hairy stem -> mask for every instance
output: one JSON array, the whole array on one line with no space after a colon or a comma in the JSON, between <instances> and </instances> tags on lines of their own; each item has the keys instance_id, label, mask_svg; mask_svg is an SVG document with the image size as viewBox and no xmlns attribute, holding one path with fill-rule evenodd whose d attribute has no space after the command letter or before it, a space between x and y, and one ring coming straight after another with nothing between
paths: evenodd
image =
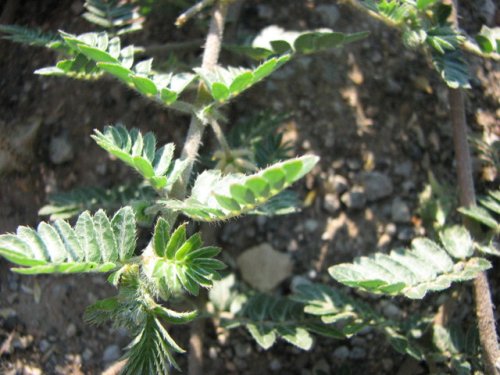
<instances>
[{"instance_id":1,"label":"hairy stem","mask_svg":"<svg viewBox=\"0 0 500 375\"><path fill-rule=\"evenodd\" d=\"M178 27L182 27L188 20L200 12L206 7L210 5L215 1L213 0L202 0L192 6L180 15L178 17L176 21L175 20L175 25Z\"/></svg>"},{"instance_id":2,"label":"hairy stem","mask_svg":"<svg viewBox=\"0 0 500 375\"><path fill-rule=\"evenodd\" d=\"M189 343L188 366L188 375L199 375L203 374L203 349L204 327L205 320L199 318L191 324L191 331Z\"/></svg>"},{"instance_id":3,"label":"hairy stem","mask_svg":"<svg viewBox=\"0 0 500 375\"><path fill-rule=\"evenodd\" d=\"M463 94L462 90L456 89L449 89L449 100L453 130L453 134L459 191L459 198L461 206L470 207L475 205L475 193L474 189L469 146L467 140L467 133ZM500 358L498 347L498 340L496 332L495 321L493 313L493 305L489 286L485 271L483 272L474 280L473 286L476 305L476 314L483 357L486 373L489 375L497 375L496 363Z\"/></svg>"},{"instance_id":4,"label":"hairy stem","mask_svg":"<svg viewBox=\"0 0 500 375\"><path fill-rule=\"evenodd\" d=\"M198 152L202 142L202 138L205 128L205 126L196 114L193 113L181 156L183 160L188 160L188 164L181 177L179 182L173 186L172 196L177 199L184 199L187 187L194 163L198 155ZM227 4L225 0L215 3L202 61L202 69L210 70L215 68L217 63L221 47L223 34L225 16L227 12ZM203 107L205 86L201 82L198 91L197 104Z\"/></svg>"},{"instance_id":5,"label":"hairy stem","mask_svg":"<svg viewBox=\"0 0 500 375\"><path fill-rule=\"evenodd\" d=\"M221 127L217 120L213 119L211 119L210 124L219 143L225 154L228 159L231 157L231 149L223 132Z\"/></svg>"},{"instance_id":6,"label":"hairy stem","mask_svg":"<svg viewBox=\"0 0 500 375\"><path fill-rule=\"evenodd\" d=\"M179 182L173 186L172 196L177 199L181 199L185 198L187 187L194 163L197 157L199 149L201 145L205 126L197 115L193 113L181 156L182 160L188 160L188 165L184 171ZM225 17L227 13L227 0L218 0L214 6L213 11L202 60L202 69L213 70L216 66L219 56L222 43ZM189 366L188 371L189 375L202 375L202 360L203 336L204 332L203 327L203 321L201 319L193 323L191 334L189 356ZM206 100L206 89L202 83L199 84L196 103L201 110ZM175 216L171 219L175 222Z\"/></svg>"},{"instance_id":7,"label":"hairy stem","mask_svg":"<svg viewBox=\"0 0 500 375\"><path fill-rule=\"evenodd\" d=\"M449 100L451 116L455 154L455 158L457 163L457 174L459 190L459 201L462 206L469 207L476 205L476 201L471 163L470 150L467 139L467 126L465 112L464 97L462 89L453 89L449 88ZM480 340L486 374L491 375L497 375L497 361L500 362L500 354L498 348L498 342L493 311L494 306L492 302L490 289L486 273L482 272L473 282L474 295L476 304L476 314ZM456 0L451 0L451 4L453 8L452 16L452 21L456 29L459 29L458 14L458 4ZM469 226L468 220L464 220L464 225Z\"/></svg>"}]
</instances>

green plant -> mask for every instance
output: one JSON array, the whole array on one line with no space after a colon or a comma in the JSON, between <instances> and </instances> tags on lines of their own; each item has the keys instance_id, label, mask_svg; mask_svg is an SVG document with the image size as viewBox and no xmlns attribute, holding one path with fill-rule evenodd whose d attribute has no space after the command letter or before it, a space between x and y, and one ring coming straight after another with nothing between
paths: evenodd
<instances>
[{"instance_id":1,"label":"green plant","mask_svg":"<svg viewBox=\"0 0 500 375\"><path fill-rule=\"evenodd\" d=\"M428 316L404 323L386 319L366 304L329 286L304 282L295 285L291 295L277 298L247 290L235 290L234 277L220 275L225 266L217 257L222 249L203 245L199 232L188 236L187 223L178 224L179 213L196 222L224 221L244 214L280 214L296 210L295 202L286 189L310 171L319 160L312 155L288 159L281 137L256 125L246 133L232 132L226 139L218 122L224 118L221 108L278 69L297 54L308 54L340 46L366 37L367 33L345 34L328 30L300 32L281 31L266 38L256 38L252 45L228 46L230 50L245 54L259 61L255 68L217 66L227 1L215 1L211 25L201 66L183 73L161 72L154 69L152 60L135 61L135 47L123 47L118 36L140 24L135 8L116 2L87 1L85 18L111 31L78 35L63 32L54 37L11 26L1 27L11 40L56 49L64 56L53 66L37 70L38 74L94 80L108 74L155 103L191 115L191 122L180 158L174 159L174 144L158 146L154 135L118 125L96 130L92 137L103 149L135 170L141 177L140 189L129 195L119 191L83 190L57 197L40 212L56 220L51 224L41 223L36 230L19 226L17 233L0 236L0 255L18 266L13 271L26 274L93 272L109 273L108 281L119 289L117 296L96 302L85 311L88 321L97 325L111 318L114 325L126 327L134 338L128 349L123 374L167 373L171 366L178 367L173 354L184 352L162 324L185 324L197 318L197 311L179 312L167 307L190 295L197 296L202 288L211 288L210 299L216 310L214 314L228 329L243 325L261 347L268 349L279 338L305 350L312 348L313 334L340 339L349 337L369 325L379 329L397 351L422 361L437 352L452 351L452 361L465 366L467 360L459 345L451 349L451 330L436 328L433 333L437 350L429 351L416 332L432 325ZM446 216L449 206L431 206L430 213L442 246L429 238L414 239L411 249L397 249L388 254L379 253L329 268L330 275L343 284L379 294L400 295L421 300L428 292L448 289L452 282L471 280L492 265L485 258L473 255L475 248L490 254L498 253L491 244L498 233L498 224L490 215L469 206L460 211L493 229L482 243L474 242L465 227L446 225L442 216L436 224L436 211ZM459 48L466 40L447 22L451 8L437 1L363 1L360 5L386 22L400 28L406 46L427 48L437 71L450 87L469 87L467 69ZM202 171L191 184L194 166L205 128L212 128L221 148L214 155L216 168ZM152 235L146 247L136 248L136 223L155 224ZM483 54L496 55L496 39L486 29L478 38L478 47ZM498 193L481 202L498 214ZM78 214L74 227L62 220ZM195 99L186 91L196 86ZM86 209L97 211L93 216Z\"/></svg>"},{"instance_id":2,"label":"green plant","mask_svg":"<svg viewBox=\"0 0 500 375\"><path fill-rule=\"evenodd\" d=\"M295 201L280 194L314 167L319 158L312 155L277 162L284 154L265 160L262 155L265 147L262 141L253 143L241 138L237 147L251 147L257 151L256 163L262 168L251 175L208 170L201 173L190 188L191 173L204 128L211 125L216 132L222 106L272 73L292 58L291 50L276 54L254 68L217 67L216 63L222 34L214 31L214 27L222 28L226 5L223 1L216 5L202 65L193 72L177 73L160 73L153 69L151 60L144 60L134 64L134 46L122 47L118 34L128 31L136 24L135 8L116 2L87 1L84 18L108 29L112 32L89 33L77 36L62 32L57 36L50 36L19 27L5 26L1 28L13 41L44 46L60 51L64 56L55 66L37 70L37 74L64 76L80 79L98 79L107 73L149 99L176 110L191 114L192 124L180 159L174 159L174 144L157 146L155 135L119 125L106 127L92 136L99 146L135 170L143 180L142 187L133 194L127 194L128 189L104 191L97 189L85 189L53 197L52 203L39 212L56 220L51 224L42 222L36 230L20 226L17 233L0 236L0 255L16 265L13 271L25 274L93 272L109 273L108 281L118 288L117 296L99 301L87 309L86 316L90 323L99 324L110 318L115 325L128 328L134 338L125 357L127 361L122 373L167 373L171 365L177 367L173 353L183 352L162 324L185 324L196 317L196 312L177 312L165 307L166 302L186 294L198 295L201 288L210 288L225 265L215 258L220 251L217 247L204 247L199 232L188 237L186 224L176 224L178 212L196 221L221 221L246 213L269 214L293 211ZM136 249L136 228L138 222L156 222L150 243L144 248ZM196 84L199 98L191 102L184 101L184 90ZM108 216L101 208L93 216L85 209L95 209L104 207L115 215ZM73 227L62 219L76 215L77 219ZM194 131L199 137L193 143L189 139ZM218 134L219 141L224 142L225 136ZM133 201L132 206L118 207ZM228 154L234 153L233 149L225 149ZM279 138L272 146L280 146Z\"/></svg>"}]
</instances>

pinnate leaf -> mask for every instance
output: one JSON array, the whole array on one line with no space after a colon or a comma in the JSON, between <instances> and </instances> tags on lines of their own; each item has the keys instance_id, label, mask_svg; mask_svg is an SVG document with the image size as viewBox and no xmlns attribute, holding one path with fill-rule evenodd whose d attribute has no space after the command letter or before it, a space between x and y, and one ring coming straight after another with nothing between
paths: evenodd
<instances>
[{"instance_id":1,"label":"pinnate leaf","mask_svg":"<svg viewBox=\"0 0 500 375\"><path fill-rule=\"evenodd\" d=\"M132 254L130 247L135 247L135 217L132 210L128 207L124 207L117 212L111 221L101 209L92 217L87 211L80 216L74 228L62 220L57 220L54 224L40 223L36 231L25 227L18 228L17 235L10 234L0 235L0 255L22 268L15 268L14 271L25 274L55 273L94 272L108 272L119 266L118 259L125 262ZM126 244L122 244L125 237ZM125 228L127 233L122 233Z\"/></svg>"},{"instance_id":2,"label":"pinnate leaf","mask_svg":"<svg viewBox=\"0 0 500 375\"><path fill-rule=\"evenodd\" d=\"M252 175L245 175L231 174L223 176L217 170L206 171L199 175L194 184L190 197L183 201L168 200L158 202L171 210L181 211L186 215L194 219L202 221L210 221L223 220L246 213L254 211L310 171L319 160L317 156L307 155L302 157L277 163Z\"/></svg>"}]
</instances>

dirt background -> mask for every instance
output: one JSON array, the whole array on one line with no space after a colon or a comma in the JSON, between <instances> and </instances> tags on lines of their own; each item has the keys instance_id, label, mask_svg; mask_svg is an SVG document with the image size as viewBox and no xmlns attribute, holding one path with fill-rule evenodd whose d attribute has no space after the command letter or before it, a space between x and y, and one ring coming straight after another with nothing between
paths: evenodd
<instances>
[{"instance_id":1,"label":"dirt background","mask_svg":"<svg viewBox=\"0 0 500 375\"><path fill-rule=\"evenodd\" d=\"M299 30L329 27L342 32L371 31L369 38L341 49L312 56L299 57L237 100L227 111L228 127L260 110L292 113L283 125L297 155L309 151L321 156L320 166L295 187L304 199L308 195L311 204L297 214L269 219L245 218L216 227L217 241L233 258L250 246L267 242L279 251L290 254L294 262L294 274L335 285L326 272L327 266L380 250L408 244L412 237L425 233L416 211L418 204L417 193L423 190L429 169L442 181L454 184L455 171L446 90L424 55L404 49L399 34L344 5L325 1L247 1L229 28L229 40L254 34L271 23L288 29ZM164 110L109 79L91 82L39 77L32 72L56 61L52 52L0 40L0 218L0 233L12 231L19 225L35 226L40 220L37 213L49 193L84 186L111 187L114 183L132 181L136 176L119 163L111 160L89 137L93 129L121 121L128 126L156 132L160 144L172 141L182 145L189 119ZM114 293L101 276L20 277L8 271L8 263L0 261L0 340L3 350L0 359L1 374L98 374L120 355L129 340L126 332L106 327L97 329L88 326L81 320L85 306ZM206 324L204 374L397 374L428 373L425 364L413 363L394 351L379 334L370 330L347 341L318 339L312 351L306 353L280 342L267 352L260 350L244 330L219 334L210 322ZM498 64L469 57L473 88L466 93L467 117L472 131L498 137L500 78ZM5 3L0 3L3 22L39 27L47 31L63 30L77 34L94 29L82 19L83 1L26 1L20 2L15 12L7 15ZM132 44L147 45L202 38L208 21L206 15L178 30L172 24L182 8L174 1L159 1L145 23L143 31L124 38ZM463 4L462 25L469 32L477 32L484 21L494 26L499 17L494 2L483 1L473 5ZM367 201L348 200L348 194L357 192L367 172L379 172L376 187L383 190L381 198ZM404 320L420 304L396 299L376 301L380 309ZM474 164L478 191L495 186L495 173L476 158ZM201 48L181 51L173 61L197 64ZM496 306L500 300L499 272L489 272ZM172 332L185 348L189 337L184 328ZM428 310L436 309L438 296L430 296L423 301ZM233 64L244 61L224 52L220 61ZM291 277L279 286L278 294L288 291ZM183 369L187 370L186 355L178 358ZM463 287L466 302L471 300L469 289ZM214 144L207 138L205 152ZM462 307L471 314L470 303ZM170 58L165 53L156 60Z\"/></svg>"}]
</instances>

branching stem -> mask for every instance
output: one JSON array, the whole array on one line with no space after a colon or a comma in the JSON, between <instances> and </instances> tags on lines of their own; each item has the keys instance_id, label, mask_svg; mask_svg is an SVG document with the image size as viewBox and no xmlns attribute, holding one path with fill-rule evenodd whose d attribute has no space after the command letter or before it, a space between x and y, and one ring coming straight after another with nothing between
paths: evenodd
<instances>
[{"instance_id":1,"label":"branching stem","mask_svg":"<svg viewBox=\"0 0 500 375\"><path fill-rule=\"evenodd\" d=\"M183 160L189 160L189 164L184 171L178 183L175 184L172 191L172 197L176 199L181 199L185 198L186 190L194 163L198 155L198 152L202 142L202 137L205 129L205 125L196 114L192 114L191 120L181 156ZM218 1L214 7L212 18L206 42L202 62L202 69L213 70L217 63L221 47L224 27L224 21L227 11L227 5L226 1ZM198 90L198 97L197 102L202 108L205 88L203 83L200 83Z\"/></svg>"},{"instance_id":2,"label":"branching stem","mask_svg":"<svg viewBox=\"0 0 500 375\"><path fill-rule=\"evenodd\" d=\"M227 159L231 158L231 153L232 155L231 149L225 136L220 125L217 120L211 118L210 123L210 124L219 143L224 152Z\"/></svg>"}]
</instances>

